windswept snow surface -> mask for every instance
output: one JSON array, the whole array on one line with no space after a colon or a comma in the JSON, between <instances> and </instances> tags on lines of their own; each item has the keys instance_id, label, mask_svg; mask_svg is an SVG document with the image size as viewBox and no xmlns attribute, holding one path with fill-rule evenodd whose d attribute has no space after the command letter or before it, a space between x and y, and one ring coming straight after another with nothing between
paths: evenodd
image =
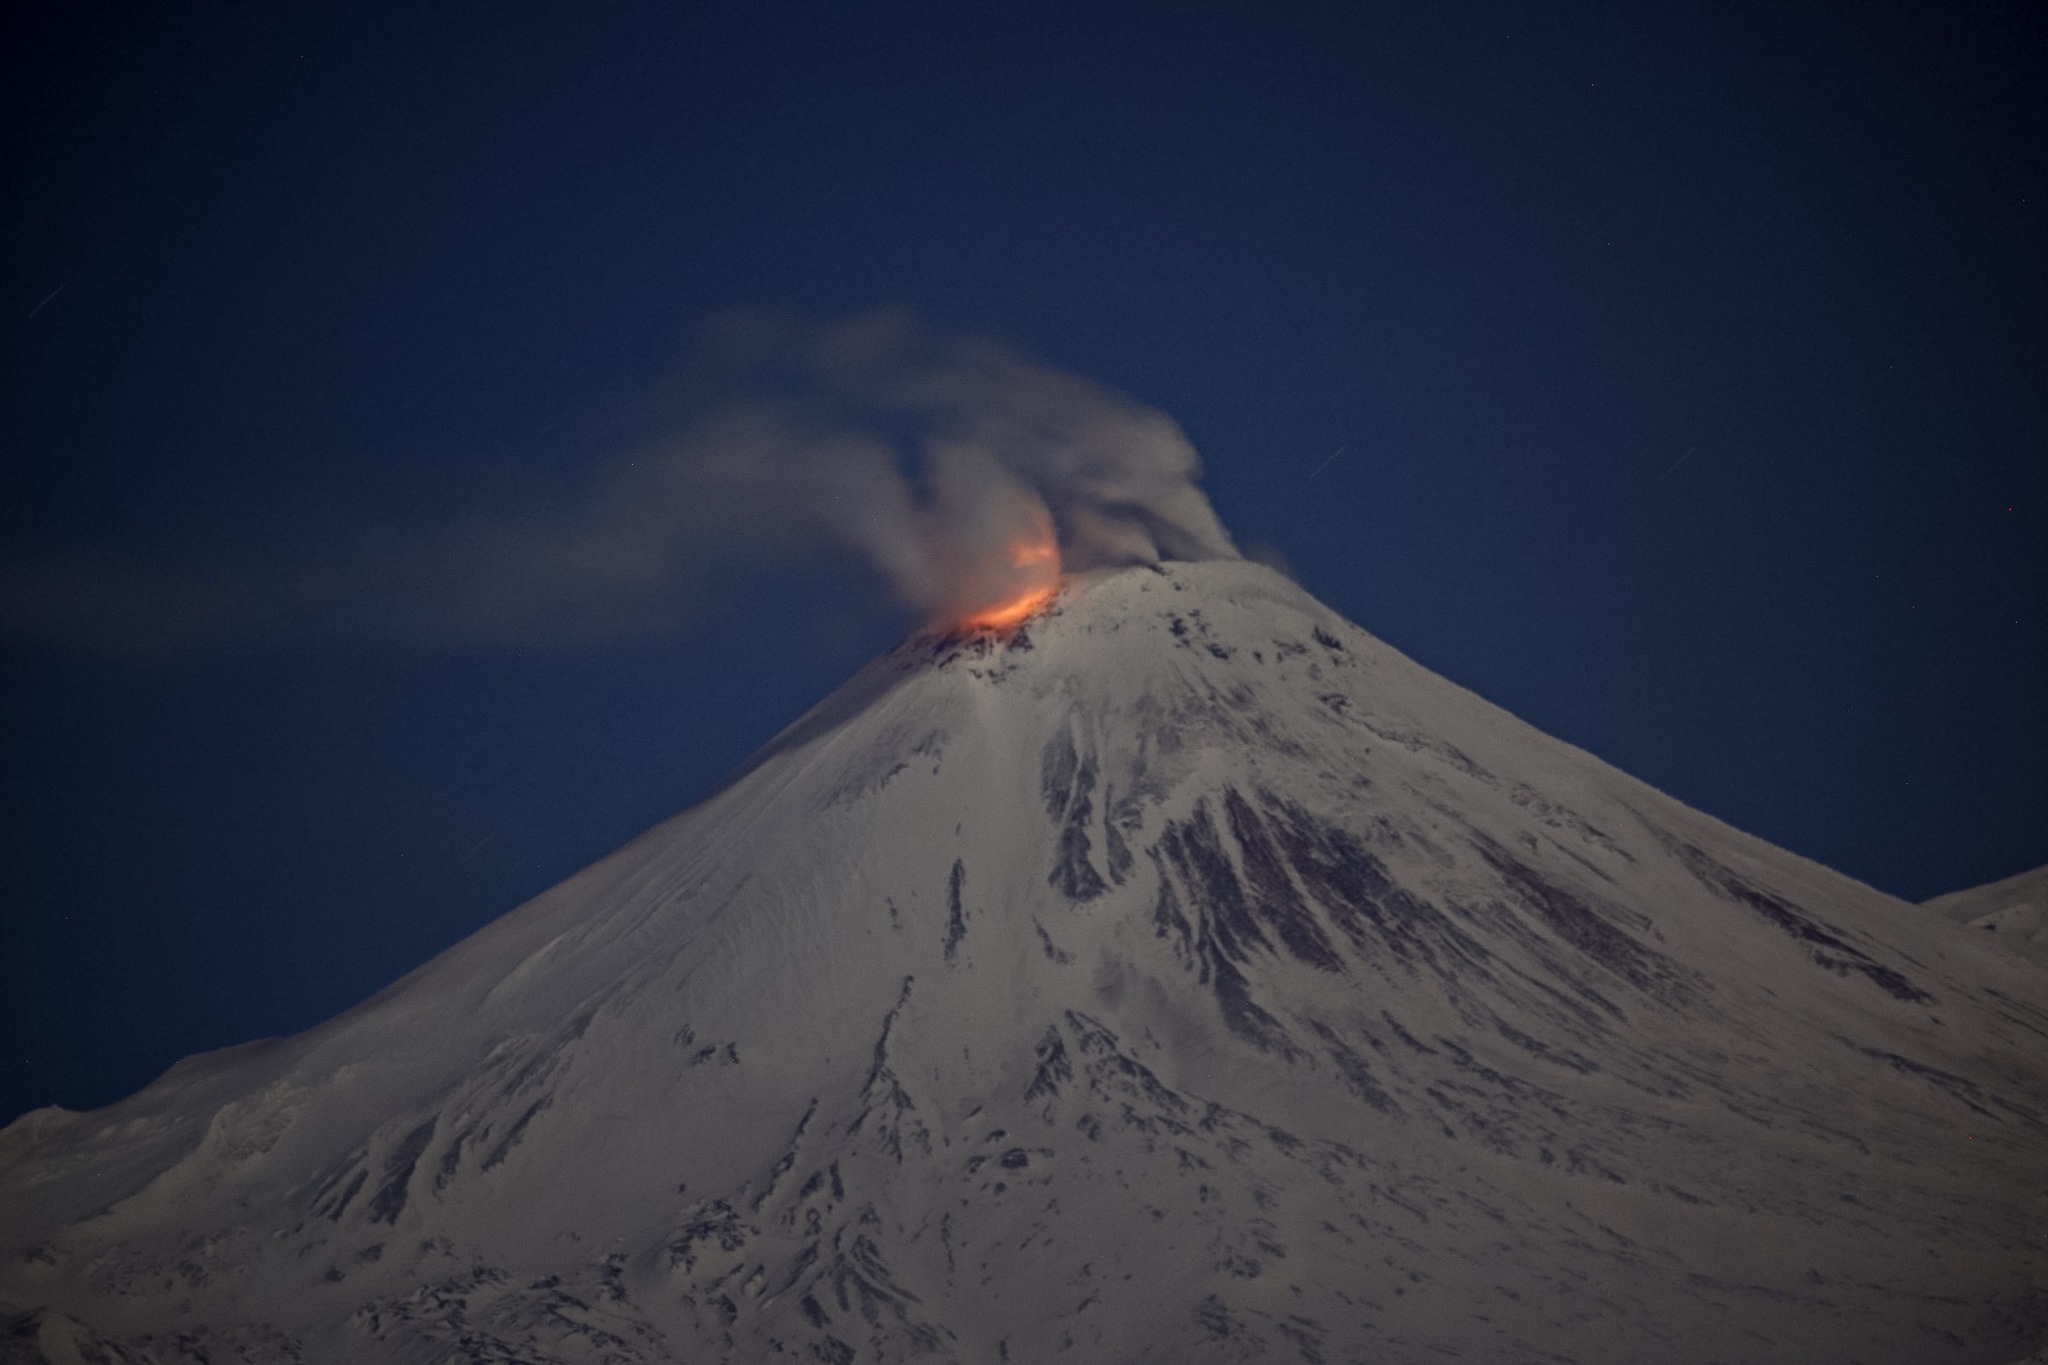
<instances>
[{"instance_id":1,"label":"windswept snow surface","mask_svg":"<svg viewBox=\"0 0 2048 1365\"><path fill-rule=\"evenodd\" d=\"M1204 563L1086 574L1015 637L913 636L784 733L721 792L483 930L360 1007L304 1035L190 1059L127 1102L85 1116L44 1109L0 1133L0 1298L15 1323L0 1358L57 1361L443 1361L1506 1362L2012 1362L2048 1339L2048 975L1960 928L1698 814L1429 673L1256 564Z\"/></svg>"}]
</instances>

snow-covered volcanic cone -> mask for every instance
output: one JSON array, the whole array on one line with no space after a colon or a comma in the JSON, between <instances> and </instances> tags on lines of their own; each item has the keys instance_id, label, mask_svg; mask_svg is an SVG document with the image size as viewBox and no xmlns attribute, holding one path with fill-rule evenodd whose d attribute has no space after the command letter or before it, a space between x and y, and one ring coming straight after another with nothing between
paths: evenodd
<instances>
[{"instance_id":1,"label":"snow-covered volcanic cone","mask_svg":"<svg viewBox=\"0 0 2048 1365\"><path fill-rule=\"evenodd\" d=\"M1427 672L1255 564L1217 562L1082 575L1014 636L916 635L794 725L721 792L487 928L353 1011L301 1036L191 1059L127 1102L89 1115L40 1110L0 1134L0 1298L17 1317L10 1359L65 1361L1153 1361L2010 1362L2048 1337L2048 976L1988 940L1698 814Z\"/></svg>"}]
</instances>

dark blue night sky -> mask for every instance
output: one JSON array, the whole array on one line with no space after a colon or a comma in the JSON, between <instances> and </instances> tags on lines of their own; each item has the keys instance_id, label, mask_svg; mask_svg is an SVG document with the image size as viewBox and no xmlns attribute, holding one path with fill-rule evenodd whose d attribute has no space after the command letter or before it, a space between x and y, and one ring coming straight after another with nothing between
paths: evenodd
<instances>
[{"instance_id":1,"label":"dark blue night sky","mask_svg":"<svg viewBox=\"0 0 2048 1365\"><path fill-rule=\"evenodd\" d=\"M2048 862L2048 9L2035 5L1455 5L267 4L18 6L6 22L0 584L93 554L255 577L381 526L456 521L487 505L556 499L639 437L707 316L738 307L834 319L893 304L1118 388L1177 417L1206 458L1212 502L1239 541L1277 548L1311 592L1436 670L1708 812L1914 900ZM8 617L0 641L0 1120L39 1104L103 1105L188 1053L310 1026L714 787L732 765L912 623L831 558L725 570L666 634L560 647L379 635L216 637L116 655Z\"/></svg>"}]
</instances>

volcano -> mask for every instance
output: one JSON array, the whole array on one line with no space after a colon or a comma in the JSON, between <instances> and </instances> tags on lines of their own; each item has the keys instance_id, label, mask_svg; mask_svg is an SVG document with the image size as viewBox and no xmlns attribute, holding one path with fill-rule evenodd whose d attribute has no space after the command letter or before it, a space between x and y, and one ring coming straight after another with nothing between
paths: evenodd
<instances>
[{"instance_id":1,"label":"volcano","mask_svg":"<svg viewBox=\"0 0 2048 1365\"><path fill-rule=\"evenodd\" d=\"M359 1007L304 1034L187 1059L132 1099L87 1115L46 1108L0 1132L0 1359L57 1362L1211 1362L2012 1362L2048 1335L2048 975L1989 934L1882 894L1694 811L1426 671L1260 565L1215 560L1080 574L1014 633L916 633L776 738L719 792L459 944Z\"/></svg>"}]
</instances>

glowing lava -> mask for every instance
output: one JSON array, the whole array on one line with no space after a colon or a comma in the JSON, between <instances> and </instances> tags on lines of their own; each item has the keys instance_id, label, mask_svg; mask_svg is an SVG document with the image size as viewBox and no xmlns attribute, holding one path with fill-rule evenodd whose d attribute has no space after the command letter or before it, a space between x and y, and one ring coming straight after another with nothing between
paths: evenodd
<instances>
[{"instance_id":1,"label":"glowing lava","mask_svg":"<svg viewBox=\"0 0 2048 1365\"><path fill-rule=\"evenodd\" d=\"M965 628L985 630L1007 630L1020 624L1042 608L1057 593L1061 568L1057 542L1050 525L1042 525L1029 537L1011 541L1009 569L1004 576L1010 587L1009 595L996 603L964 617L961 623Z\"/></svg>"}]
</instances>

